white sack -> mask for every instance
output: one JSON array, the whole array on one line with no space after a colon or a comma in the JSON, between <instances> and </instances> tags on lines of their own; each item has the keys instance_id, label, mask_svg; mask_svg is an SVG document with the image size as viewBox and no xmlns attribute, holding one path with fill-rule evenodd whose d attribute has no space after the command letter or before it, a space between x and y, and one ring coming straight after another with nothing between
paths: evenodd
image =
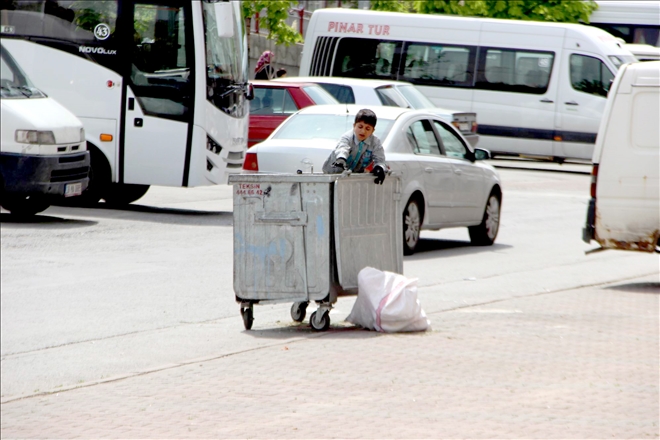
<instances>
[{"instance_id":1,"label":"white sack","mask_svg":"<svg viewBox=\"0 0 660 440\"><path fill-rule=\"evenodd\" d=\"M384 332L398 332L421 331L427 330L430 326L430 322L422 308L417 296L417 278L411 279L399 274L380 270L370 267L366 267L358 273L358 296L351 312L345 320L368 329Z\"/></svg>"}]
</instances>

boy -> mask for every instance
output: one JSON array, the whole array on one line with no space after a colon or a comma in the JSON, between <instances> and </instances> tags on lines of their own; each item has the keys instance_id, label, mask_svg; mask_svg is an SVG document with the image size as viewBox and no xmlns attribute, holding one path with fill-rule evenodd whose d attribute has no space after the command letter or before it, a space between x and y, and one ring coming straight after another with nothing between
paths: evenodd
<instances>
[{"instance_id":1,"label":"boy","mask_svg":"<svg viewBox=\"0 0 660 440\"><path fill-rule=\"evenodd\" d=\"M385 177L386 164L384 151L380 140L373 134L377 121L377 117L374 112L368 109L361 109L356 115L353 129L342 135L335 149L325 162L323 166L323 172L331 174L340 173L345 170L350 170L357 173L370 172L376 176L375 183L382 184Z\"/></svg>"}]
</instances>

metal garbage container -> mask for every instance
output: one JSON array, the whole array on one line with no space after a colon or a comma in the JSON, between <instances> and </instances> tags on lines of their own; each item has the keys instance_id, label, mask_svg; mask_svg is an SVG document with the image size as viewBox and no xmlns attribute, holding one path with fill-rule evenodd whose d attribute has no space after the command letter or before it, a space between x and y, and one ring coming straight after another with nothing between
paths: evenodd
<instances>
[{"instance_id":1,"label":"metal garbage container","mask_svg":"<svg viewBox=\"0 0 660 440\"><path fill-rule=\"evenodd\" d=\"M292 302L291 317L300 323L304 320L308 304L313 300L319 307L310 317L310 324L315 331L327 330L330 324L329 312L340 295L357 295L357 276L359 271L366 266L398 273L403 273L402 215L399 208L401 189L400 178L389 176L382 185L375 185L371 174L249 174L231 175L228 182L233 185L233 220L234 246L233 259L234 289L246 330L252 329L254 304Z\"/></svg>"}]
</instances>

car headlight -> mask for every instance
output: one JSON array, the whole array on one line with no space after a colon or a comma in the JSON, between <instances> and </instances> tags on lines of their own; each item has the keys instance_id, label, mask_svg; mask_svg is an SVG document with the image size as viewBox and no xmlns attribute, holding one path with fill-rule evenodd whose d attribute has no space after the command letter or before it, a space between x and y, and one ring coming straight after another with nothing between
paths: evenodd
<instances>
[{"instance_id":1,"label":"car headlight","mask_svg":"<svg viewBox=\"0 0 660 440\"><path fill-rule=\"evenodd\" d=\"M15 134L15 138L16 142L22 143L35 144L55 144L55 139L54 135L52 131L23 130L16 130Z\"/></svg>"}]
</instances>

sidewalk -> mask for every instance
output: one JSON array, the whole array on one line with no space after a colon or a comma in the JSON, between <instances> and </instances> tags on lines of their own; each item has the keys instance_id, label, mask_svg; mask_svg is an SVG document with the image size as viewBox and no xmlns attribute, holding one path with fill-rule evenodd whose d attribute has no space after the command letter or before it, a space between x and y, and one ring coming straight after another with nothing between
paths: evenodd
<instances>
[{"instance_id":1,"label":"sidewalk","mask_svg":"<svg viewBox=\"0 0 660 440\"><path fill-rule=\"evenodd\" d=\"M430 314L433 330L422 334L381 334L359 330L334 318L331 332L311 334L307 322L297 326L285 322L260 328L258 319L252 332L244 332L239 316L235 319L237 339L256 338L271 340L271 344L231 355L84 388L9 402L1 405L1 438L454 438L659 438L659 283L656 275L606 286L585 288L511 299ZM291 336L306 336L291 342Z\"/></svg>"}]
</instances>

